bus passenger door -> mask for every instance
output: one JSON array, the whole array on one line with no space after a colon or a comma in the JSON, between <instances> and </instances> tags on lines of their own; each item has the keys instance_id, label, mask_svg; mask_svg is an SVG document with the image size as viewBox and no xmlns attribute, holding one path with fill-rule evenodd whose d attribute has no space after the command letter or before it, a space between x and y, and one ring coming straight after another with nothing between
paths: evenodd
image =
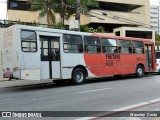
<instances>
[{"instance_id":1,"label":"bus passenger door","mask_svg":"<svg viewBox=\"0 0 160 120\"><path fill-rule=\"evenodd\" d=\"M41 56L41 79L50 79L59 78L61 77L60 72L60 37L58 36L48 36L40 35L41 47L41 53L40 58Z\"/></svg>"},{"instance_id":2,"label":"bus passenger door","mask_svg":"<svg viewBox=\"0 0 160 120\"><path fill-rule=\"evenodd\" d=\"M152 49L153 46L150 44L145 44L145 48L146 58L146 66L147 70L151 71L153 68L153 62L152 59L153 61L152 51L153 47Z\"/></svg>"}]
</instances>

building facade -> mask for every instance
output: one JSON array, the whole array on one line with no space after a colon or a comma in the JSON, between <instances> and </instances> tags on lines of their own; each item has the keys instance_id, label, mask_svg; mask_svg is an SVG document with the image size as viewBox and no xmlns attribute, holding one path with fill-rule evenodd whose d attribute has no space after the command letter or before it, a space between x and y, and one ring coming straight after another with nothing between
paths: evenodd
<instances>
[{"instance_id":1,"label":"building facade","mask_svg":"<svg viewBox=\"0 0 160 120\"><path fill-rule=\"evenodd\" d=\"M150 24L152 28L157 32L155 33L159 33L159 26L158 28L159 24L158 22L159 20L159 14L158 16L159 12L159 7L155 5L151 5L150 8Z\"/></svg>"},{"instance_id":2,"label":"building facade","mask_svg":"<svg viewBox=\"0 0 160 120\"><path fill-rule=\"evenodd\" d=\"M128 0L130 1L122 0L97 0L99 7L97 8L91 8L90 12L86 15L87 14L81 14L80 24L82 25L86 25L87 24L92 27L97 28L99 26L103 26L107 32L112 33L113 33L113 29L124 26L131 27L135 27L140 26L149 28L150 26L150 1L148 0ZM17 21L30 22L34 23L47 24L47 21L45 17L41 18L39 16L39 12L34 12L30 11L30 5L27 0L8 0L8 20ZM65 20L65 25L69 25L70 21L74 20L75 16L71 16L69 20ZM57 22L60 19L58 15L57 16Z\"/></svg>"}]
</instances>

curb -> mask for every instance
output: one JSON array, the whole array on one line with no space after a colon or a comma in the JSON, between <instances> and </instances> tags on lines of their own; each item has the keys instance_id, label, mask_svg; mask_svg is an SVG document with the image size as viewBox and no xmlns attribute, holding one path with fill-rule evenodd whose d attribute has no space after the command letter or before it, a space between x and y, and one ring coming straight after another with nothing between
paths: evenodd
<instances>
[{"instance_id":1,"label":"curb","mask_svg":"<svg viewBox=\"0 0 160 120\"><path fill-rule=\"evenodd\" d=\"M9 81L15 81L15 79L8 80L10 79L8 78L0 78L0 82Z\"/></svg>"},{"instance_id":2,"label":"curb","mask_svg":"<svg viewBox=\"0 0 160 120\"><path fill-rule=\"evenodd\" d=\"M0 82L7 81L9 81L9 78L0 78Z\"/></svg>"},{"instance_id":3,"label":"curb","mask_svg":"<svg viewBox=\"0 0 160 120\"><path fill-rule=\"evenodd\" d=\"M35 88L35 86L48 85L53 84L51 83L39 83L37 84L32 84L22 85L18 85L5 87L3 88L18 88L21 87L19 88L24 87L30 87L34 86Z\"/></svg>"}]
</instances>

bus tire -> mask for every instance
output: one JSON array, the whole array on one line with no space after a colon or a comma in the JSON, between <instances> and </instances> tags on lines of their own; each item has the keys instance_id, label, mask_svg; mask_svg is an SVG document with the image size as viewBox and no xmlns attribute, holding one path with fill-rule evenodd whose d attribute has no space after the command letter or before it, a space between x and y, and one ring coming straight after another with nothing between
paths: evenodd
<instances>
[{"instance_id":1,"label":"bus tire","mask_svg":"<svg viewBox=\"0 0 160 120\"><path fill-rule=\"evenodd\" d=\"M157 74L160 75L160 68L159 71L158 70Z\"/></svg>"},{"instance_id":2,"label":"bus tire","mask_svg":"<svg viewBox=\"0 0 160 120\"><path fill-rule=\"evenodd\" d=\"M139 78L144 76L144 70L143 66L139 65L136 67L136 70L135 77Z\"/></svg>"},{"instance_id":3,"label":"bus tire","mask_svg":"<svg viewBox=\"0 0 160 120\"><path fill-rule=\"evenodd\" d=\"M76 85L80 85L83 84L86 79L86 74L83 69L79 68L77 68L73 71L72 75L72 79L71 80L72 84Z\"/></svg>"}]
</instances>

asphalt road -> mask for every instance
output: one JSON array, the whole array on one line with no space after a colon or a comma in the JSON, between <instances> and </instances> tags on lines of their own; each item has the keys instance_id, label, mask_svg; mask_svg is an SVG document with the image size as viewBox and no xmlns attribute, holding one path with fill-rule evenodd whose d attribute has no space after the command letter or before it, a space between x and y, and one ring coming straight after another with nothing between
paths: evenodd
<instances>
[{"instance_id":1,"label":"asphalt road","mask_svg":"<svg viewBox=\"0 0 160 120\"><path fill-rule=\"evenodd\" d=\"M2 87L0 89L0 111L70 111L110 111L114 110L117 111L121 110L126 111L124 110L145 111L153 111L155 110L160 111L160 75L147 75L146 77L140 78L129 77L117 78L117 79L109 77L110 78L93 79L89 80L85 84L78 86L65 85L61 86L56 85L53 83L17 87L10 87L6 88ZM73 112L73 116L67 117L60 114L60 116L55 118L41 118L43 119L68 120L77 119ZM121 120L125 120L129 118L119 118ZM78 116L83 119L84 116ZM118 117L114 118L111 118L117 120ZM143 103L147 103L144 106ZM138 119L136 116L135 120ZM15 119L17 118L12 118ZM105 119L107 118L102 118Z\"/></svg>"}]
</instances>

